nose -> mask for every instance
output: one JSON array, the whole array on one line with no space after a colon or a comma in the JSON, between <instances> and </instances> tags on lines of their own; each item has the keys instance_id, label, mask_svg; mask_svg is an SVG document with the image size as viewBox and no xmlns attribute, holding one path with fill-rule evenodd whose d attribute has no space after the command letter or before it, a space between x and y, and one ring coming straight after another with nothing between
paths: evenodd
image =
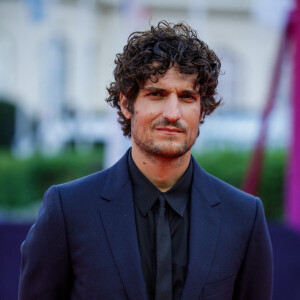
<instances>
[{"instance_id":1,"label":"nose","mask_svg":"<svg viewBox=\"0 0 300 300\"><path fill-rule=\"evenodd\" d=\"M165 99L164 104L163 110L162 114L163 118L167 119L171 122L174 122L180 119L181 119L180 104L179 100L177 95L171 94Z\"/></svg>"}]
</instances>

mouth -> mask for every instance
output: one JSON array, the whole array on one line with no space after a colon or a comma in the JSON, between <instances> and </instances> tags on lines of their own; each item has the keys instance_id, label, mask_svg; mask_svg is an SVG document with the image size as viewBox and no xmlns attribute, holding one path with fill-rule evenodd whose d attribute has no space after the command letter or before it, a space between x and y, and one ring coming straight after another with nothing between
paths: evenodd
<instances>
[{"instance_id":1,"label":"mouth","mask_svg":"<svg viewBox=\"0 0 300 300\"><path fill-rule=\"evenodd\" d=\"M168 134L173 134L184 133L184 130L176 127L156 127L156 131L157 130L163 133Z\"/></svg>"}]
</instances>

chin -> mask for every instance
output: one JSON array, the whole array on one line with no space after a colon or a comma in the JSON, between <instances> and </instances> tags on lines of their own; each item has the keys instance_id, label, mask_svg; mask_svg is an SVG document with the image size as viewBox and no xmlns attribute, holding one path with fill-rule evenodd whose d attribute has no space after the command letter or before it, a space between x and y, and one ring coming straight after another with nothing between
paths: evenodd
<instances>
[{"instance_id":1,"label":"chin","mask_svg":"<svg viewBox=\"0 0 300 300\"><path fill-rule=\"evenodd\" d=\"M152 156L156 156L168 159L173 159L178 158L184 155L191 149L192 145L185 143L178 144L172 145L172 143L168 142L168 144L164 143L155 143L150 146L151 145L144 145L143 149L142 150L147 153L147 154Z\"/></svg>"}]
</instances>

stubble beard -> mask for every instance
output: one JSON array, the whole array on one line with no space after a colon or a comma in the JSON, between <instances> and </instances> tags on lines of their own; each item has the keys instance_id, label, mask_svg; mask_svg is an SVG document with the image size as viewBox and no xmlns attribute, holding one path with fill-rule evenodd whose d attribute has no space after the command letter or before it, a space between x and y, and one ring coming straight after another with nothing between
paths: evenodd
<instances>
[{"instance_id":1,"label":"stubble beard","mask_svg":"<svg viewBox=\"0 0 300 300\"><path fill-rule=\"evenodd\" d=\"M196 140L199 134L199 127L198 132L196 136L184 141L178 142L175 140L173 136L166 136L165 140L162 141L147 137L147 134L143 135L138 134L134 126L132 126L132 138L137 147L144 153L148 156L153 157L158 157L168 159L175 159L181 157L190 151Z\"/></svg>"}]
</instances>

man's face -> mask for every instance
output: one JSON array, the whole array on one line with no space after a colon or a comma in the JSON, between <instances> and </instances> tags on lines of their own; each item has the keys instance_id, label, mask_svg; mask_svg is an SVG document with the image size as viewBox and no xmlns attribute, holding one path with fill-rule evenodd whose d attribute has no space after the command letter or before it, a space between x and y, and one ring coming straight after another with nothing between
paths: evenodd
<instances>
[{"instance_id":1,"label":"man's face","mask_svg":"<svg viewBox=\"0 0 300 300\"><path fill-rule=\"evenodd\" d=\"M198 135L201 109L200 102L199 87L194 88L194 83L196 78L196 74L189 75L181 73L174 67L169 70L156 82L152 82L150 79L145 82L144 86L140 89L134 104L134 114L127 111L127 115L131 120L131 132L133 147L138 147L144 154L152 156L158 156L168 158L176 158L185 154L190 150Z\"/></svg>"}]
</instances>

